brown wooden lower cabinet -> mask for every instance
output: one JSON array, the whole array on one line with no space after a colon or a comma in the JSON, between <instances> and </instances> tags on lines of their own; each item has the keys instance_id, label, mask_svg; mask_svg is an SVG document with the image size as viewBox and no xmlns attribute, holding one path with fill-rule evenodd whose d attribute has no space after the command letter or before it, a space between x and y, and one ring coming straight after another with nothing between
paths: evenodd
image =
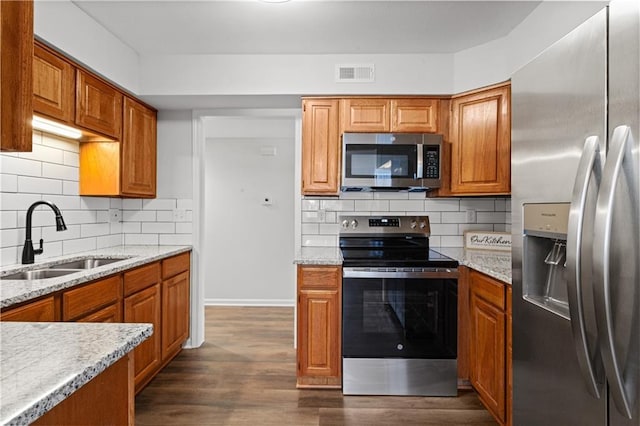
<instances>
[{"instance_id":1,"label":"brown wooden lower cabinet","mask_svg":"<svg viewBox=\"0 0 640 426\"><path fill-rule=\"evenodd\" d=\"M299 265L298 269L297 340L297 387L302 388L318 387L331 388L341 388L341 267L335 266L311 266Z\"/></svg>"},{"instance_id":2,"label":"brown wooden lower cabinet","mask_svg":"<svg viewBox=\"0 0 640 426\"><path fill-rule=\"evenodd\" d=\"M35 421L33 425L131 425L135 424L134 411L133 370L133 356L130 352L76 391Z\"/></svg>"},{"instance_id":3,"label":"brown wooden lower cabinet","mask_svg":"<svg viewBox=\"0 0 640 426\"><path fill-rule=\"evenodd\" d=\"M469 351L470 381L483 403L499 424L504 425L511 424L511 397L510 393L511 373L511 344L510 299L511 295L510 286L472 269L468 274L469 282L469 298L470 316Z\"/></svg>"},{"instance_id":4,"label":"brown wooden lower cabinet","mask_svg":"<svg viewBox=\"0 0 640 426\"><path fill-rule=\"evenodd\" d=\"M162 282L162 359L165 360L172 357L180 351L183 343L187 338L189 334L189 272L187 271L179 274Z\"/></svg>"},{"instance_id":5,"label":"brown wooden lower cabinet","mask_svg":"<svg viewBox=\"0 0 640 426\"><path fill-rule=\"evenodd\" d=\"M159 331L161 326L161 297L160 284L157 283L147 288L137 292L125 298L124 303L124 320L128 323L149 323L153 324L154 330L153 334L146 340L134 349L135 369L135 383L136 393L144 387L151 379L161 363L161 340Z\"/></svg>"},{"instance_id":6,"label":"brown wooden lower cabinet","mask_svg":"<svg viewBox=\"0 0 640 426\"><path fill-rule=\"evenodd\" d=\"M0 321L46 322L59 321L60 312L59 299L53 296L49 296L42 299L35 301L13 308L7 310L0 313Z\"/></svg>"}]
</instances>

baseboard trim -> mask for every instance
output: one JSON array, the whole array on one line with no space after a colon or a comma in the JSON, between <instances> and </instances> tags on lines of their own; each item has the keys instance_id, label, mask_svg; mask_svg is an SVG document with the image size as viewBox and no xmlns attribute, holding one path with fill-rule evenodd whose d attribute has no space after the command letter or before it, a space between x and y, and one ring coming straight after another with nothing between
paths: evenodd
<instances>
[{"instance_id":1,"label":"baseboard trim","mask_svg":"<svg viewBox=\"0 0 640 426\"><path fill-rule=\"evenodd\" d=\"M205 297L204 304L206 306L245 306L268 307L295 307L295 299L222 299L216 298L206 299Z\"/></svg>"}]
</instances>

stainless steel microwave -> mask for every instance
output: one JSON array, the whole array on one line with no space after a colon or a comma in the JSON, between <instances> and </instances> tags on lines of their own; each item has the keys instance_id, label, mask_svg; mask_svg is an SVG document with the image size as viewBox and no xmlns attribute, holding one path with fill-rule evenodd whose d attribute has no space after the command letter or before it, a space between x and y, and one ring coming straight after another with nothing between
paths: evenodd
<instances>
[{"instance_id":1,"label":"stainless steel microwave","mask_svg":"<svg viewBox=\"0 0 640 426\"><path fill-rule=\"evenodd\" d=\"M342 143L342 191L359 190L403 190L440 188L441 181L442 135L431 134L385 133L344 133Z\"/></svg>"}]
</instances>

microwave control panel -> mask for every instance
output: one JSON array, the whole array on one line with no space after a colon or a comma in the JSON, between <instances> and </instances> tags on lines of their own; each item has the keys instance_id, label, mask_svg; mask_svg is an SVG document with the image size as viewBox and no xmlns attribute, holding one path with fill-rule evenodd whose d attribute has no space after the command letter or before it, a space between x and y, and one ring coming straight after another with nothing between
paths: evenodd
<instances>
[{"instance_id":1,"label":"microwave control panel","mask_svg":"<svg viewBox=\"0 0 640 426\"><path fill-rule=\"evenodd\" d=\"M434 179L440 179L440 147L437 145L424 145L424 174L423 178Z\"/></svg>"}]
</instances>

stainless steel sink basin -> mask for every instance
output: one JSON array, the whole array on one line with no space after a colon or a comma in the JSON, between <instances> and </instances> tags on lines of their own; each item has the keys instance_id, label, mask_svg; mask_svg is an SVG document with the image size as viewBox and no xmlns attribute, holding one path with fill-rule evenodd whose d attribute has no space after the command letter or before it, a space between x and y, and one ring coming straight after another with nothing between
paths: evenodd
<instances>
[{"instance_id":1,"label":"stainless steel sink basin","mask_svg":"<svg viewBox=\"0 0 640 426\"><path fill-rule=\"evenodd\" d=\"M52 278L58 277L82 271L79 269L48 269L41 269L26 271L18 272L13 274L7 275L0 277L0 280L32 280Z\"/></svg>"},{"instance_id":2,"label":"stainless steel sink basin","mask_svg":"<svg viewBox=\"0 0 640 426\"><path fill-rule=\"evenodd\" d=\"M126 257L116 258L95 258L91 257L89 258L81 259L69 262L52 265L48 269L90 269L110 264L121 261L129 258Z\"/></svg>"}]
</instances>

